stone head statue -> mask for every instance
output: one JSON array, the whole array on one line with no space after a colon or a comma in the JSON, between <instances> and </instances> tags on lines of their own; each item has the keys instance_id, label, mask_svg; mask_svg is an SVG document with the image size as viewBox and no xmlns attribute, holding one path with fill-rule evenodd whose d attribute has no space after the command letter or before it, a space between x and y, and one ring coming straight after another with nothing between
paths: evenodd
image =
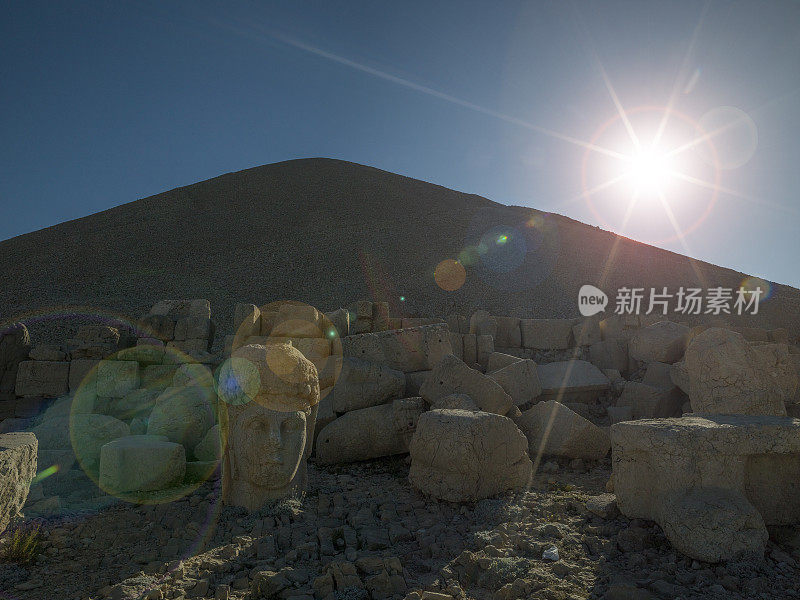
<instances>
[{"instance_id":1,"label":"stone head statue","mask_svg":"<svg viewBox=\"0 0 800 600\"><path fill-rule=\"evenodd\" d=\"M270 501L298 493L304 489L306 476L305 462L311 450L320 392L316 367L289 343L269 343L265 345L246 345L233 352L227 378L233 377L240 393L235 401L227 402L226 410L227 442L223 462L223 499L226 504L242 506L250 510L257 510Z\"/></svg>"}]
</instances>

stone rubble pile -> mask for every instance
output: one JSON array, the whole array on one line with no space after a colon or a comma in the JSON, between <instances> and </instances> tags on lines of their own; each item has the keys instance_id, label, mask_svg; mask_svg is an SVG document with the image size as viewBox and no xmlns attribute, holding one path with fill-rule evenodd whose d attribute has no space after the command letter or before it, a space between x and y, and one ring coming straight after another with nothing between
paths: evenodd
<instances>
[{"instance_id":1,"label":"stone rubble pile","mask_svg":"<svg viewBox=\"0 0 800 600\"><path fill-rule=\"evenodd\" d=\"M234 332L226 337L222 355L211 354L215 330L208 300L159 301L132 334L104 325L84 326L63 345L32 345L22 325L0 336L0 395L0 407L12 402L7 428L30 428L38 441L38 470L53 470L31 488L25 512L44 515L65 506L86 506L108 496L143 502L180 497L219 474L225 503L254 513L283 498L301 496L307 489L307 459L327 467L408 454L408 484L431 501L472 502L529 490L536 472L551 473L566 461L575 469L597 469L612 453L614 505L598 501L593 513L656 521L673 547L694 559L711 562L764 554L768 527L794 525L800 521L796 482L800 473L800 422L785 415L800 414L800 351L781 330L692 327L651 316L620 315L581 319L535 319L495 316L484 310L439 318L392 317L387 302L364 301L326 313L298 301L235 305ZM358 564L334 560L313 581L317 599L343 593L358 578L374 599L400 592L402 573L393 563ZM252 594L282 598L292 575L279 567L250 577ZM45 412L33 418L16 415L20 398ZM21 503L3 498L2 507ZM19 460L21 474L31 464Z\"/></svg>"}]
</instances>

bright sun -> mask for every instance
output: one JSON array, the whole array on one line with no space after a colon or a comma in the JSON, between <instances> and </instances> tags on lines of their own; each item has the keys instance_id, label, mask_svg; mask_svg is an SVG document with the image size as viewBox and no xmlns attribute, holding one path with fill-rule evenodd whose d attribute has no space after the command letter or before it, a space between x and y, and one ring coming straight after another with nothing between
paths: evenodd
<instances>
[{"instance_id":1,"label":"bright sun","mask_svg":"<svg viewBox=\"0 0 800 600\"><path fill-rule=\"evenodd\" d=\"M630 159L630 163L626 175L637 193L642 193L650 195L663 193L669 184L672 177L673 166L671 158L668 154L655 148L638 150Z\"/></svg>"}]
</instances>

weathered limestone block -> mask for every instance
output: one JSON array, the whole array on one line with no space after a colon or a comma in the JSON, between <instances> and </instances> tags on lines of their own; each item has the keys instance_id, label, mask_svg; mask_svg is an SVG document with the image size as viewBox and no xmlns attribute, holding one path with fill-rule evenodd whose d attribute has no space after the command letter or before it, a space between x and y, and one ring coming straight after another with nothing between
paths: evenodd
<instances>
[{"instance_id":1,"label":"weathered limestone block","mask_svg":"<svg viewBox=\"0 0 800 600\"><path fill-rule=\"evenodd\" d=\"M343 359L341 372L332 390L332 405L334 412L343 413L382 404L391 399L402 397L406 384L406 378L404 373L386 366L350 357Z\"/></svg>"},{"instance_id":2,"label":"weathered limestone block","mask_svg":"<svg viewBox=\"0 0 800 600\"><path fill-rule=\"evenodd\" d=\"M518 407L526 405L534 401L542 392L542 387L538 375L537 366L534 361L529 359L514 362L498 370L488 373L487 376L495 380L512 399L513 403Z\"/></svg>"},{"instance_id":3,"label":"weathered limestone block","mask_svg":"<svg viewBox=\"0 0 800 600\"><path fill-rule=\"evenodd\" d=\"M681 415L681 408L687 398L676 388L666 389L654 387L641 382L630 381L625 383L624 390L617 402L617 406L622 407L626 406L631 408L632 419L640 419L676 417Z\"/></svg>"},{"instance_id":4,"label":"weathered limestone block","mask_svg":"<svg viewBox=\"0 0 800 600\"><path fill-rule=\"evenodd\" d=\"M598 368L588 362L580 360L554 362L538 366L537 369L542 388L541 400L556 400L560 402L581 402L592 403L596 401L600 394L608 390L610 386L610 381Z\"/></svg>"},{"instance_id":5,"label":"weathered limestone block","mask_svg":"<svg viewBox=\"0 0 800 600\"><path fill-rule=\"evenodd\" d=\"M25 504L29 491L31 483L37 471L37 454L38 444L35 435L29 432L0 433L0 534L4 531L11 521L21 516L20 511Z\"/></svg>"},{"instance_id":6,"label":"weathered limestone block","mask_svg":"<svg viewBox=\"0 0 800 600\"><path fill-rule=\"evenodd\" d=\"M465 334L462 336L463 346L463 360L468 366L472 367L478 363L477 344L477 336L474 334Z\"/></svg>"},{"instance_id":7,"label":"weathered limestone block","mask_svg":"<svg viewBox=\"0 0 800 600\"><path fill-rule=\"evenodd\" d=\"M270 333L271 337L302 338L322 338L323 336L319 311L312 306L303 303L281 302L279 304L273 327Z\"/></svg>"},{"instance_id":8,"label":"weathered limestone block","mask_svg":"<svg viewBox=\"0 0 800 600\"><path fill-rule=\"evenodd\" d=\"M619 510L628 517L653 520L660 524L673 545L691 557L706 561L733 560L754 552L762 552L767 536L764 526L797 524L800 519L800 420L776 416L731 415L694 416L680 418L630 421L611 426L613 479ZM754 508L764 522L759 522L750 507Z\"/></svg>"},{"instance_id":9,"label":"weathered limestone block","mask_svg":"<svg viewBox=\"0 0 800 600\"><path fill-rule=\"evenodd\" d=\"M495 336L494 342L496 346L520 348L522 344L521 330L519 318L507 317L496 317L497 327L497 332Z\"/></svg>"},{"instance_id":10,"label":"weathered limestone block","mask_svg":"<svg viewBox=\"0 0 800 600\"><path fill-rule=\"evenodd\" d=\"M602 338L599 319L593 318L587 318L577 323L573 327L573 335L576 346L588 346L602 341Z\"/></svg>"},{"instance_id":11,"label":"weathered limestone block","mask_svg":"<svg viewBox=\"0 0 800 600\"><path fill-rule=\"evenodd\" d=\"M118 329L114 327L105 325L84 325L79 328L74 337L74 339L87 344L110 344L115 346L119 344L120 340L120 333Z\"/></svg>"},{"instance_id":12,"label":"weathered limestone block","mask_svg":"<svg viewBox=\"0 0 800 600\"><path fill-rule=\"evenodd\" d=\"M120 350L114 357L115 360L135 361L141 364L159 364L163 362L166 349L165 341L154 338L143 337L137 339L136 345L132 347Z\"/></svg>"},{"instance_id":13,"label":"weathered limestone block","mask_svg":"<svg viewBox=\"0 0 800 600\"><path fill-rule=\"evenodd\" d=\"M588 360L597 367L602 370L609 369L613 369L625 374L630 371L630 362L628 352L628 339L621 337L616 337L603 340L590 345L588 351Z\"/></svg>"},{"instance_id":14,"label":"weathered limestone block","mask_svg":"<svg viewBox=\"0 0 800 600\"><path fill-rule=\"evenodd\" d=\"M185 364L178 367L173 377L172 387L180 387L194 385L206 387L210 389L214 384L214 379L210 368L205 365L195 363L193 364Z\"/></svg>"},{"instance_id":15,"label":"weathered limestone block","mask_svg":"<svg viewBox=\"0 0 800 600\"><path fill-rule=\"evenodd\" d=\"M614 314L600 321L601 336L603 340L607 340L617 338L629 339L639 327L640 323L638 315L622 315Z\"/></svg>"},{"instance_id":16,"label":"weathered limestone block","mask_svg":"<svg viewBox=\"0 0 800 600\"><path fill-rule=\"evenodd\" d=\"M463 337L461 334L450 331L449 334L450 341L452 352L455 356L462 360L463 360Z\"/></svg>"},{"instance_id":17,"label":"weathered limestone block","mask_svg":"<svg viewBox=\"0 0 800 600\"><path fill-rule=\"evenodd\" d=\"M118 398L139 387L140 382L139 377L139 364L134 361L100 361L97 367L96 386L97 397Z\"/></svg>"},{"instance_id":18,"label":"weathered limestone block","mask_svg":"<svg viewBox=\"0 0 800 600\"><path fill-rule=\"evenodd\" d=\"M562 350L570 348L575 344L572 329L575 323L574 319L521 319L521 324L522 343L523 347L542 350Z\"/></svg>"},{"instance_id":19,"label":"weathered limestone block","mask_svg":"<svg viewBox=\"0 0 800 600\"><path fill-rule=\"evenodd\" d=\"M372 323L374 332L385 331L390 330L389 323L390 319L389 314L389 306L388 302L374 302L373 305Z\"/></svg>"},{"instance_id":20,"label":"weathered limestone block","mask_svg":"<svg viewBox=\"0 0 800 600\"><path fill-rule=\"evenodd\" d=\"M51 344L37 344L36 346L32 347L28 355L31 360L48 361L63 361L67 358L65 353L59 345Z\"/></svg>"},{"instance_id":21,"label":"weathered limestone block","mask_svg":"<svg viewBox=\"0 0 800 600\"><path fill-rule=\"evenodd\" d=\"M70 436L70 426L69 411L65 414L46 419L40 424L32 429L38 441L38 459L39 468L43 470L52 466L57 466L57 474L69 470L75 462L75 457ZM67 410L70 405L65 402Z\"/></svg>"},{"instance_id":22,"label":"weathered limestone block","mask_svg":"<svg viewBox=\"0 0 800 600\"><path fill-rule=\"evenodd\" d=\"M318 374L315 365L289 344L272 343L265 346L247 345L234 351L227 377L234 381L221 380L219 388L220 397L228 404L221 413L221 431L227 431L227 442L222 463L223 502L229 505L241 506L249 510L258 510L270 501L299 492L304 488L306 477L305 461L311 453L320 393ZM241 396L250 400L242 404L236 403ZM230 395L226 392L234 387L239 393Z\"/></svg>"},{"instance_id":23,"label":"weathered limestone block","mask_svg":"<svg viewBox=\"0 0 800 600\"><path fill-rule=\"evenodd\" d=\"M465 334L469 333L469 321L466 316L457 314L451 314L446 317L445 321L447 324L450 331L456 333Z\"/></svg>"},{"instance_id":24,"label":"weathered limestone block","mask_svg":"<svg viewBox=\"0 0 800 600\"><path fill-rule=\"evenodd\" d=\"M452 394L439 400L436 409L452 409L474 411L478 411L481 409L472 398L466 394Z\"/></svg>"},{"instance_id":25,"label":"weathered limestone block","mask_svg":"<svg viewBox=\"0 0 800 600\"><path fill-rule=\"evenodd\" d=\"M0 330L0 402L4 401L9 402L15 399L15 388L19 364L27 358L31 345L29 333L25 325L21 323L13 323Z\"/></svg>"},{"instance_id":26,"label":"weathered limestone block","mask_svg":"<svg viewBox=\"0 0 800 600\"><path fill-rule=\"evenodd\" d=\"M148 314L140 319L138 325L140 337L145 337L158 339L164 342L174 340L175 320L167 315Z\"/></svg>"},{"instance_id":27,"label":"weathered limestone block","mask_svg":"<svg viewBox=\"0 0 800 600\"><path fill-rule=\"evenodd\" d=\"M261 335L261 311L257 305L245 303L237 303L234 308L234 335L237 340L243 341L252 336L256 336Z\"/></svg>"},{"instance_id":28,"label":"weathered limestone block","mask_svg":"<svg viewBox=\"0 0 800 600\"><path fill-rule=\"evenodd\" d=\"M599 460L606 456L610 447L609 436L601 429L583 417L558 402L552 400L539 403L524 412L515 422L528 439L530 456L561 456L594 460Z\"/></svg>"},{"instance_id":29,"label":"weathered limestone block","mask_svg":"<svg viewBox=\"0 0 800 600\"><path fill-rule=\"evenodd\" d=\"M779 328L775 329L769 330L769 341L775 343L789 344L789 334L787 329L783 328Z\"/></svg>"},{"instance_id":30,"label":"weathered limestone block","mask_svg":"<svg viewBox=\"0 0 800 600\"><path fill-rule=\"evenodd\" d=\"M629 344L629 355L635 360L646 362L654 362L675 363L681 359L686 348L687 340L690 329L684 325L668 321L660 321L637 331L631 336Z\"/></svg>"},{"instance_id":31,"label":"weathered limestone block","mask_svg":"<svg viewBox=\"0 0 800 600\"><path fill-rule=\"evenodd\" d=\"M344 337L350 335L350 313L347 309L341 308L334 311L326 313L325 314L328 319L336 329L338 337Z\"/></svg>"},{"instance_id":32,"label":"weathered limestone block","mask_svg":"<svg viewBox=\"0 0 800 600\"><path fill-rule=\"evenodd\" d=\"M176 372L180 365L176 364L154 365L146 366L141 369L140 385L145 388L152 389L158 389L162 390L171 386Z\"/></svg>"},{"instance_id":33,"label":"weathered limestone block","mask_svg":"<svg viewBox=\"0 0 800 600\"><path fill-rule=\"evenodd\" d=\"M55 398L68 393L68 383L70 362L38 361L24 361L19 363L15 391L17 396L44 397Z\"/></svg>"},{"instance_id":34,"label":"weathered limestone block","mask_svg":"<svg viewBox=\"0 0 800 600\"><path fill-rule=\"evenodd\" d=\"M489 357L494 351L494 338L488 334L484 334L482 335L477 335L476 338L477 344L476 348L477 354L477 363L485 370Z\"/></svg>"},{"instance_id":35,"label":"weathered limestone block","mask_svg":"<svg viewBox=\"0 0 800 600\"><path fill-rule=\"evenodd\" d=\"M747 414L786 415L783 395L784 385L767 355L750 346L741 335L727 329L711 328L694 338L687 349L684 364L688 386L688 392L693 412L699 414Z\"/></svg>"},{"instance_id":36,"label":"weathered limestone block","mask_svg":"<svg viewBox=\"0 0 800 600\"><path fill-rule=\"evenodd\" d=\"M667 389L672 389L676 386L672 380L670 373L674 366L667 363L657 362L648 363L642 383L658 388Z\"/></svg>"},{"instance_id":37,"label":"weathered limestone block","mask_svg":"<svg viewBox=\"0 0 800 600\"><path fill-rule=\"evenodd\" d=\"M178 485L182 482L186 471L185 448L180 444L169 442L164 436L148 435L132 435L119 438L103 445L100 451L99 468L99 486L111 495L162 490Z\"/></svg>"},{"instance_id":38,"label":"weathered limestone block","mask_svg":"<svg viewBox=\"0 0 800 600\"><path fill-rule=\"evenodd\" d=\"M193 316L211 318L211 311L210 302L206 299L194 299L192 300L164 300L160 301L153 306L150 312L151 315L164 315L169 316L176 320L183 317Z\"/></svg>"},{"instance_id":39,"label":"weathered limestone block","mask_svg":"<svg viewBox=\"0 0 800 600\"><path fill-rule=\"evenodd\" d=\"M522 358L500 352L494 351L489 357L486 368L487 374L500 369L516 362L523 360Z\"/></svg>"},{"instance_id":40,"label":"weathered limestone block","mask_svg":"<svg viewBox=\"0 0 800 600\"><path fill-rule=\"evenodd\" d=\"M76 359L69 362L69 389L70 393L74 393L80 388L86 388L87 392L92 394L96 393L96 368L99 363L99 360L87 359Z\"/></svg>"},{"instance_id":41,"label":"weathered limestone block","mask_svg":"<svg viewBox=\"0 0 800 600\"><path fill-rule=\"evenodd\" d=\"M459 410L433 410L422 414L410 445L411 463L409 478L411 485L425 494L450 502L474 501L493 496L506 491L523 489L529 484L532 473L532 464L527 453L527 440L514 423L506 417L490 413Z\"/></svg>"},{"instance_id":42,"label":"weathered limestone block","mask_svg":"<svg viewBox=\"0 0 800 600\"><path fill-rule=\"evenodd\" d=\"M391 403L348 412L326 426L318 435L316 449L317 460L323 464L341 464L365 460L408 452L408 446L418 420L424 409L424 403L421 398L397 399Z\"/></svg>"},{"instance_id":43,"label":"weathered limestone block","mask_svg":"<svg viewBox=\"0 0 800 600\"><path fill-rule=\"evenodd\" d=\"M194 448L193 452L195 460L202 461L218 461L222 455L223 441L221 437L221 430L219 424L212 426L203 438Z\"/></svg>"},{"instance_id":44,"label":"weathered limestone block","mask_svg":"<svg viewBox=\"0 0 800 600\"><path fill-rule=\"evenodd\" d=\"M70 420L70 436L75 455L84 471L96 477L98 472L99 466L101 447L112 440L129 435L129 425L111 416L98 414L74 414Z\"/></svg>"},{"instance_id":45,"label":"weathered limestone block","mask_svg":"<svg viewBox=\"0 0 800 600\"><path fill-rule=\"evenodd\" d=\"M328 388L320 391L320 400L318 407L313 444L313 447L316 448L316 441L318 438L320 430L321 431L330 423L339 417L333 409L333 404L331 392L333 388Z\"/></svg>"},{"instance_id":46,"label":"weathered limestone block","mask_svg":"<svg viewBox=\"0 0 800 600\"><path fill-rule=\"evenodd\" d=\"M794 404L800 402L800 382L799 373L794 360L789 353L788 345L784 343L766 343L755 346L755 350L761 354L767 366L768 372L772 378L777 384L779 392L785 404Z\"/></svg>"},{"instance_id":47,"label":"weathered limestone block","mask_svg":"<svg viewBox=\"0 0 800 600\"><path fill-rule=\"evenodd\" d=\"M214 334L214 325L210 318L189 316L180 318L176 321L174 335L175 341L182 341L194 339L199 340L213 340Z\"/></svg>"},{"instance_id":48,"label":"weathered limestone block","mask_svg":"<svg viewBox=\"0 0 800 600\"><path fill-rule=\"evenodd\" d=\"M475 335L490 335L494 338L497 334L497 320L488 311L482 310L478 310L470 316L469 333Z\"/></svg>"},{"instance_id":49,"label":"weathered limestone block","mask_svg":"<svg viewBox=\"0 0 800 600\"><path fill-rule=\"evenodd\" d=\"M420 390L426 379L430 376L431 370L426 370L420 371L406 373L405 376L406 385L403 397L416 397L420 396Z\"/></svg>"},{"instance_id":50,"label":"weathered limestone block","mask_svg":"<svg viewBox=\"0 0 800 600\"><path fill-rule=\"evenodd\" d=\"M375 333L348 336L342 340L344 357L353 357L385 365L404 372L418 371L432 369L445 354L450 354L452 350L446 325L442 324Z\"/></svg>"},{"instance_id":51,"label":"weathered limestone block","mask_svg":"<svg viewBox=\"0 0 800 600\"><path fill-rule=\"evenodd\" d=\"M106 399L97 403L102 407L102 413L112 416L123 421L129 421L137 417L147 418L154 407L161 392L159 389L141 388L133 390L121 398L114 398Z\"/></svg>"},{"instance_id":52,"label":"weathered limestone block","mask_svg":"<svg viewBox=\"0 0 800 600\"><path fill-rule=\"evenodd\" d=\"M449 354L440 361L420 389L420 395L430 404L434 407L438 407L438 401L445 397L455 393L463 393L468 395L485 411L503 415L507 414L513 405L513 400L496 381L477 371L469 368L464 362Z\"/></svg>"},{"instance_id":53,"label":"weathered limestone block","mask_svg":"<svg viewBox=\"0 0 800 600\"><path fill-rule=\"evenodd\" d=\"M214 423L214 411L213 407L214 399L213 391L200 386L169 387L159 395L149 417L147 431L148 435L165 435L169 441L182 444L188 449L193 449L207 433Z\"/></svg>"}]
</instances>

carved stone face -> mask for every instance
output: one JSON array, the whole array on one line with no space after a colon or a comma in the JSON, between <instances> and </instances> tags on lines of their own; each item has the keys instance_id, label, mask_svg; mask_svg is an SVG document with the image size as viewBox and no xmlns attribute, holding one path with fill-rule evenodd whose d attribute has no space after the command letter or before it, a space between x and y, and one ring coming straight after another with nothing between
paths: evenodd
<instances>
[{"instance_id":1,"label":"carved stone face","mask_svg":"<svg viewBox=\"0 0 800 600\"><path fill-rule=\"evenodd\" d=\"M275 490L285 488L290 485L297 472L303 457L306 444L306 436L307 414L302 411L285 412L270 410L253 401L236 419L231 432L230 448L235 468L234 476L258 487Z\"/></svg>"}]
</instances>

